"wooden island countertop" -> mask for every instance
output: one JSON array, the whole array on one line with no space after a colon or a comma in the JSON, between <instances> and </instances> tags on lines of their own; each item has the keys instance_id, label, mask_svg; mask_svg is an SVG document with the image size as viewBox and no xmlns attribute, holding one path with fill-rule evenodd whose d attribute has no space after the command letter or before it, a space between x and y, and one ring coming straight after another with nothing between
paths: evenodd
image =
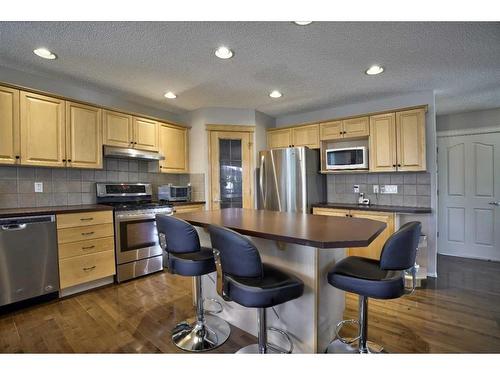
<instances>
[{"instance_id":1,"label":"wooden island countertop","mask_svg":"<svg viewBox=\"0 0 500 375\"><path fill-rule=\"evenodd\" d=\"M205 227L211 224L223 226L236 231L242 234L266 239L325 249L330 248L363 247L368 246L386 227L386 223L366 219L322 216L309 214L282 212L263 210L232 208L219 210L192 212L178 215L178 217L196 226Z\"/></svg>"}]
</instances>

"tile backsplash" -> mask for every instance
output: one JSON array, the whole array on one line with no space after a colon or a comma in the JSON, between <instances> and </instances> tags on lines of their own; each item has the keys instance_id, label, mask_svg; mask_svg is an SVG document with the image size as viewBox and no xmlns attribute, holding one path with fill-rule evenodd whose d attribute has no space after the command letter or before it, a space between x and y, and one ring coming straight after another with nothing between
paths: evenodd
<instances>
[{"instance_id":1,"label":"tile backsplash","mask_svg":"<svg viewBox=\"0 0 500 375\"><path fill-rule=\"evenodd\" d=\"M193 188L192 200L204 200L204 174L167 174L155 172L151 172L151 162L123 159L105 158L103 169L80 169L33 167L0 166L0 208L33 207L82 204L92 204L96 202L95 182L138 182L151 183L153 187L153 198L157 198L157 186L163 184L185 184L191 181ZM34 182L43 182L43 193L35 193Z\"/></svg>"},{"instance_id":2,"label":"tile backsplash","mask_svg":"<svg viewBox=\"0 0 500 375\"><path fill-rule=\"evenodd\" d=\"M370 199L370 204L416 207L431 207L431 197L430 174L425 172L411 173L371 173L329 174L327 177L327 198L328 202L339 203L357 203L359 194L353 192L353 185L359 185L360 192L365 193L365 197ZM398 189L398 194L373 194L373 185L379 185L379 192L381 185L397 185Z\"/></svg>"}]
</instances>

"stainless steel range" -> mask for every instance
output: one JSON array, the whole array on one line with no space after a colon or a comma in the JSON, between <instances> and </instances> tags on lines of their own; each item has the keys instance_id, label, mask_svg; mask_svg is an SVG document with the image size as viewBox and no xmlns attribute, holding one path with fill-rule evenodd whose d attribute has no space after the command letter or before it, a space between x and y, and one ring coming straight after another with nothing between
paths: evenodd
<instances>
[{"instance_id":1,"label":"stainless steel range","mask_svg":"<svg viewBox=\"0 0 500 375\"><path fill-rule=\"evenodd\" d=\"M111 183L97 183L97 202L101 204L108 204L114 206L115 236L115 246L117 269L116 281L120 282L158 271L163 270L163 253L158 241L158 236L156 228L155 215L159 213L173 215L172 205L152 202L152 184L136 183Z\"/></svg>"}]
</instances>

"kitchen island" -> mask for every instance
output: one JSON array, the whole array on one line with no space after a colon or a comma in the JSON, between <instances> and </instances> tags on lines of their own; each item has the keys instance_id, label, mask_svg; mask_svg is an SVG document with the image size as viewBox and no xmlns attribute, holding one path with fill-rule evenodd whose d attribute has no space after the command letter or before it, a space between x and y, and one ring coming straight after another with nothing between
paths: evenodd
<instances>
[{"instance_id":1,"label":"kitchen island","mask_svg":"<svg viewBox=\"0 0 500 375\"><path fill-rule=\"evenodd\" d=\"M263 262L270 263L300 278L305 284L304 294L299 298L277 306L267 311L268 327L275 327L287 331L293 339L296 353L310 353L323 352L333 337L335 326L343 317L345 302L344 292L328 285L326 275L333 265L344 257L346 247L366 247L386 228L384 223L366 219L318 216L307 214L248 209L231 208L222 210L195 212L183 214L177 216L189 222L197 228L202 246L211 246L209 234L204 228L211 224L220 225L236 231L249 237L257 247ZM224 301L217 293L215 283L216 273L203 277L204 298L215 298L223 304L224 310L220 316L232 324L252 334L257 335L256 309L246 308L235 303ZM271 333L269 337L270 341L285 346L280 337Z\"/></svg>"}]
</instances>

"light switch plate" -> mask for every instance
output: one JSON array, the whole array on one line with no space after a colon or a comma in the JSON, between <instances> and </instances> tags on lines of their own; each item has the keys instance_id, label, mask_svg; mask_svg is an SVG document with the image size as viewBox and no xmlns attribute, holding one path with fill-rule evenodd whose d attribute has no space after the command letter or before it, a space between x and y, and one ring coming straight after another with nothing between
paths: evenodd
<instances>
[{"instance_id":1,"label":"light switch plate","mask_svg":"<svg viewBox=\"0 0 500 375\"><path fill-rule=\"evenodd\" d=\"M353 192L355 193L359 193L359 185L353 185Z\"/></svg>"},{"instance_id":2,"label":"light switch plate","mask_svg":"<svg viewBox=\"0 0 500 375\"><path fill-rule=\"evenodd\" d=\"M396 185L382 185L381 188L381 193L384 194L397 194L398 192L398 186Z\"/></svg>"},{"instance_id":3,"label":"light switch plate","mask_svg":"<svg viewBox=\"0 0 500 375\"><path fill-rule=\"evenodd\" d=\"M35 182L34 185L34 189L36 193L42 193L43 191L43 182Z\"/></svg>"},{"instance_id":4,"label":"light switch plate","mask_svg":"<svg viewBox=\"0 0 500 375\"><path fill-rule=\"evenodd\" d=\"M379 192L379 185L373 185L373 192L374 194L378 194Z\"/></svg>"}]
</instances>

